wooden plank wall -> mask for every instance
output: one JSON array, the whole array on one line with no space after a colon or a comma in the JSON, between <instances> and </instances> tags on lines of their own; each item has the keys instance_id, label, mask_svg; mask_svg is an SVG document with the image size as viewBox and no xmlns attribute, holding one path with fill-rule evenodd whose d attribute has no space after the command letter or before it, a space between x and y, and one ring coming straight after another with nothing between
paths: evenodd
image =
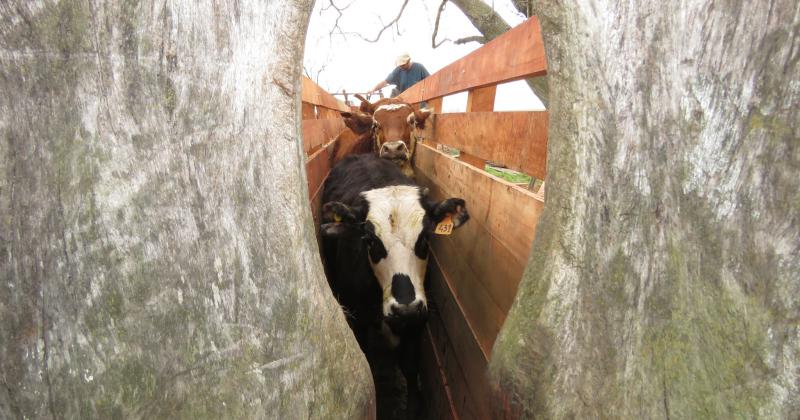
<instances>
[{"instance_id":1,"label":"wooden plank wall","mask_svg":"<svg viewBox=\"0 0 800 420\"><path fill-rule=\"evenodd\" d=\"M546 174L547 112L493 112L496 84L546 74L546 65L538 20L531 19L412 87L400 96L408 102L428 101L428 106L439 112L443 96L468 90L467 113L435 114L429 126L422 134L425 140L418 144L414 160L417 182L430 188L432 198L460 197L466 199L471 221L449 236L436 236L431 243L429 300L435 308L429 318L427 347L423 351L427 359L437 359L454 413L446 413L447 406L438 402L431 405L434 417L467 419L514 418L517 413L511 412L504 396L495 391L488 377L487 368L494 342L512 304L530 252L538 221L544 207L544 197L484 172L484 162L492 161L543 180ZM461 150L461 157L455 158L439 150L442 144Z\"/></svg>"},{"instance_id":2,"label":"wooden plank wall","mask_svg":"<svg viewBox=\"0 0 800 420\"><path fill-rule=\"evenodd\" d=\"M303 111L302 129L303 135L303 149L306 154L306 171L309 195L315 226L319 226L319 212L321 205L321 192L323 183L331 169L332 157L337 137L345 128L343 120L338 112L350 110L349 106L336 99L307 77L303 77L301 95Z\"/></svg>"},{"instance_id":3,"label":"wooden plank wall","mask_svg":"<svg viewBox=\"0 0 800 420\"><path fill-rule=\"evenodd\" d=\"M536 17L531 17L525 22L517 26L461 59L445 67L441 70L419 82L402 93L399 98L410 103L435 100L451 94L526 78L545 75L547 70L544 48L539 21ZM475 109L471 111L486 110L484 109Z\"/></svg>"}]
</instances>

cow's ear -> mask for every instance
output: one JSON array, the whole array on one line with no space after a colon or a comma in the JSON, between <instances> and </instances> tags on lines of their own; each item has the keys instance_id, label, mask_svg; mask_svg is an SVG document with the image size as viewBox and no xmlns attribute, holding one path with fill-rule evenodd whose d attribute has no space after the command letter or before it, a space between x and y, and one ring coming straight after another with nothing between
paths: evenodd
<instances>
[{"instance_id":1,"label":"cow's ear","mask_svg":"<svg viewBox=\"0 0 800 420\"><path fill-rule=\"evenodd\" d=\"M370 114L373 114L375 109L375 105L370 102L360 94L355 94L355 97L362 101L359 107L360 111L363 112Z\"/></svg>"},{"instance_id":2,"label":"cow's ear","mask_svg":"<svg viewBox=\"0 0 800 420\"><path fill-rule=\"evenodd\" d=\"M408 123L414 125L420 129L425 129L425 122L432 112L429 108L424 108L419 110L415 110L408 118Z\"/></svg>"},{"instance_id":3,"label":"cow's ear","mask_svg":"<svg viewBox=\"0 0 800 420\"><path fill-rule=\"evenodd\" d=\"M323 205L322 210L322 216L320 228L321 234L328 237L336 237L360 234L359 211L339 202L328 202Z\"/></svg>"},{"instance_id":4,"label":"cow's ear","mask_svg":"<svg viewBox=\"0 0 800 420\"><path fill-rule=\"evenodd\" d=\"M458 228L467 222L470 216L467 211L465 201L460 198L451 198L435 204L430 212L430 216L435 225L442 221L445 217L450 216L454 228Z\"/></svg>"},{"instance_id":5,"label":"cow's ear","mask_svg":"<svg viewBox=\"0 0 800 420\"><path fill-rule=\"evenodd\" d=\"M352 130L355 134L363 134L369 131L373 123L373 119L371 115L366 114L359 112L342 112L340 113L344 120L345 125Z\"/></svg>"}]
</instances>

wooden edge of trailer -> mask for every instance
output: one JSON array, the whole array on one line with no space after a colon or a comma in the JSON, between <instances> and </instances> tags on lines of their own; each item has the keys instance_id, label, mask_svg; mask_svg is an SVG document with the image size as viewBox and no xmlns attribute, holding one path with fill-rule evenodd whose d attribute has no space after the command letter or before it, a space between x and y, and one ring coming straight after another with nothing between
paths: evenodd
<instances>
[{"instance_id":1,"label":"wooden edge of trailer","mask_svg":"<svg viewBox=\"0 0 800 420\"><path fill-rule=\"evenodd\" d=\"M329 142L337 137L345 128L344 122L342 118L333 118L329 119L314 119L302 121L303 143L304 152L308 155L312 154L317 151L319 147Z\"/></svg>"},{"instance_id":2,"label":"wooden edge of trailer","mask_svg":"<svg viewBox=\"0 0 800 420\"><path fill-rule=\"evenodd\" d=\"M525 173L539 179L545 179L548 123L548 113L544 111L516 111L512 112L474 112L438 114L431 125L436 129L430 136L435 142L452 147L470 155L477 156L487 161L500 164L507 168Z\"/></svg>"},{"instance_id":3,"label":"wooden edge of trailer","mask_svg":"<svg viewBox=\"0 0 800 420\"><path fill-rule=\"evenodd\" d=\"M536 226L544 206L542 198L525 189L509 183L465 162L437 150L435 142L425 141L417 146L415 169L418 182L431 190L431 197L438 200L453 197L465 198L471 217L470 221L447 237L437 237L432 240L431 251L432 257L429 301L433 301L436 308L430 322L435 342L434 347L442 356L442 367L460 418L487 418L502 412L504 417L509 415L502 402L504 397L488 378L487 367L493 345L513 301L531 248Z\"/></svg>"},{"instance_id":4,"label":"wooden edge of trailer","mask_svg":"<svg viewBox=\"0 0 800 420\"><path fill-rule=\"evenodd\" d=\"M329 93L323 89L309 78L305 76L302 77L301 97L301 101L305 103L320 107L323 107L338 112L348 112L351 110L349 106L334 97ZM304 115L303 119L310 119ZM324 118L328 118L331 116L325 115Z\"/></svg>"},{"instance_id":5,"label":"wooden edge of trailer","mask_svg":"<svg viewBox=\"0 0 800 420\"><path fill-rule=\"evenodd\" d=\"M454 62L414 85L398 96L407 103L417 103L472 89L484 87L526 78L545 75L547 71L547 66L539 21L534 15L526 21L494 39L461 59Z\"/></svg>"}]
</instances>

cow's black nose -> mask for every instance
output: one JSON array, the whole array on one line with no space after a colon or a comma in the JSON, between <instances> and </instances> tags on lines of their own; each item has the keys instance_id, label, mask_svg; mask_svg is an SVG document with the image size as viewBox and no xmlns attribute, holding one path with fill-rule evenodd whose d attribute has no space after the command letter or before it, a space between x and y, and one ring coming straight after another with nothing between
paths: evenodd
<instances>
[{"instance_id":1,"label":"cow's black nose","mask_svg":"<svg viewBox=\"0 0 800 420\"><path fill-rule=\"evenodd\" d=\"M398 274L393 274L391 290L392 295L399 304L409 304L415 299L415 289L409 276L405 274Z\"/></svg>"}]
</instances>

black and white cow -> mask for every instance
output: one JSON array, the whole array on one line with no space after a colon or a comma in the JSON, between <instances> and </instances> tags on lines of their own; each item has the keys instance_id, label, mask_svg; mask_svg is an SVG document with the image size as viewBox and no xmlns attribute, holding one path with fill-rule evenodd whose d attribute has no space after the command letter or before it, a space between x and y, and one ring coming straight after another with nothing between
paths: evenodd
<instances>
[{"instance_id":1,"label":"black and white cow","mask_svg":"<svg viewBox=\"0 0 800 420\"><path fill-rule=\"evenodd\" d=\"M449 216L454 228L460 227L469 219L464 200L455 197L437 203L427 197L427 189L418 186L390 161L368 154L349 156L333 168L324 186L321 230L324 259L330 285L339 302L345 309L349 323L362 349L366 352L368 331L371 325L379 325L382 334L396 354L400 368L407 380L409 413L414 413L421 405L418 383L418 363L419 341L428 312L424 283L428 256L428 241L438 223Z\"/></svg>"}]
</instances>

